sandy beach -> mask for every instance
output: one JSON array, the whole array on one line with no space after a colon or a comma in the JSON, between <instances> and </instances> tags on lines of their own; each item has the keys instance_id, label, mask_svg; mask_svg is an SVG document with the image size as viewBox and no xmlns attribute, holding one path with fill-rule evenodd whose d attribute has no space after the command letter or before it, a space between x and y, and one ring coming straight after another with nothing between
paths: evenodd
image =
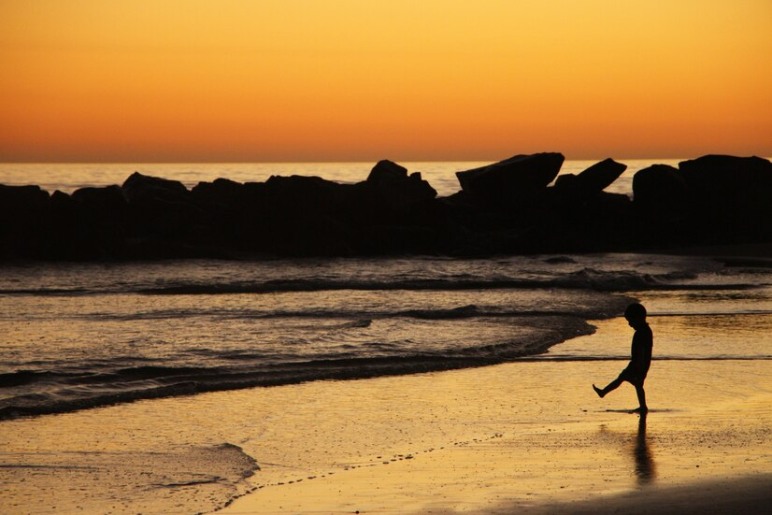
<instances>
[{"instance_id":1,"label":"sandy beach","mask_svg":"<svg viewBox=\"0 0 772 515\"><path fill-rule=\"evenodd\" d=\"M360 418L380 417L383 426L371 436L398 428L406 433L405 443L383 455L346 463L351 468L327 477L298 478L290 485L265 484L260 490L233 503L222 513L555 513L598 513L705 512L726 513L759 511L772 497L772 450L770 434L772 394L768 362L655 362L649 383L650 412L646 418L626 412L637 405L632 387L621 389L601 402L589 388L590 378L609 377L620 367L615 362L521 363L411 378L388 379L364 397L395 388L394 381L405 385L404 397L389 401L382 412L395 411L393 423L385 416L361 413ZM623 330L619 321L611 321L594 336L578 339L565 345L604 344ZM354 385L354 389L368 390L366 382ZM415 412L404 408L412 402L417 404Z\"/></svg>"},{"instance_id":2,"label":"sandy beach","mask_svg":"<svg viewBox=\"0 0 772 515\"><path fill-rule=\"evenodd\" d=\"M218 511L230 497L247 493L217 513L455 513L650 512L668 506L671 512L750 512L770 501L772 480L772 380L769 360L654 361L647 385L651 412L644 418L627 412L637 405L633 388L625 386L601 401L589 386L612 379L625 362L617 360L561 361L559 344L544 358L473 369L352 381L328 381L155 400L53 416L5 421L0 432L4 492L0 498L3 513L189 513ZM566 342L562 346L628 347L630 331L621 318L598 323L598 333ZM677 318L664 317L652 321L662 347ZM769 338L768 316L755 325L755 337ZM261 468L248 478L249 460L253 458Z\"/></svg>"}]
</instances>

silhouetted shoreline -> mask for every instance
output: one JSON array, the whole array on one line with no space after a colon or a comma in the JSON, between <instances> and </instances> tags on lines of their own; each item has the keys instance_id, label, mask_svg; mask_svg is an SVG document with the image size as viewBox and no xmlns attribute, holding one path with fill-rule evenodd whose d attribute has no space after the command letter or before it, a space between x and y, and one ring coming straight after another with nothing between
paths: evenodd
<instances>
[{"instance_id":1,"label":"silhouetted shoreline","mask_svg":"<svg viewBox=\"0 0 772 515\"><path fill-rule=\"evenodd\" d=\"M274 176L266 181L241 183L223 178L187 189L181 182L134 173L121 185L82 188L70 194L44 191L38 186L0 186L0 260L98 261L197 258L240 259L282 257L330 257L424 255L470 257L543 253L666 251L688 248L766 243L772 241L772 162L762 158L712 155L681 162L678 167L656 164L638 171L633 178L633 197L604 191L627 167L609 158L577 174L558 175L565 157L557 152L517 156L479 168L458 172L460 191L441 198L424 178L391 161L377 162L365 181L350 185L310 176Z\"/></svg>"}]
</instances>

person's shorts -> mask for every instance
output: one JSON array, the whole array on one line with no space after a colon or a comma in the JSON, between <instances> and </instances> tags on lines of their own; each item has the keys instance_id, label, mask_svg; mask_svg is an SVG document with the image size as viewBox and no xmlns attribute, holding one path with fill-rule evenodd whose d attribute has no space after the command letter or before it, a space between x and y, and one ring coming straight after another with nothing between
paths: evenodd
<instances>
[{"instance_id":1,"label":"person's shorts","mask_svg":"<svg viewBox=\"0 0 772 515\"><path fill-rule=\"evenodd\" d=\"M647 371L642 371L634 369L628 367L623 370L620 374L619 378L630 383L634 385L643 383L647 375Z\"/></svg>"}]
</instances>

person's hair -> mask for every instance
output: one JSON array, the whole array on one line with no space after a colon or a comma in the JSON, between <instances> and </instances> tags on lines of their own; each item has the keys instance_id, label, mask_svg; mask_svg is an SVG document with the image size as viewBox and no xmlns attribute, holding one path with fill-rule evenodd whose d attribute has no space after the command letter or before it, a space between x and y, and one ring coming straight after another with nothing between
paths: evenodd
<instances>
[{"instance_id":1,"label":"person's hair","mask_svg":"<svg viewBox=\"0 0 772 515\"><path fill-rule=\"evenodd\" d=\"M647 315L647 311L643 305L639 303L632 303L626 308L625 313L625 317L629 318L640 319L645 319Z\"/></svg>"}]
</instances>

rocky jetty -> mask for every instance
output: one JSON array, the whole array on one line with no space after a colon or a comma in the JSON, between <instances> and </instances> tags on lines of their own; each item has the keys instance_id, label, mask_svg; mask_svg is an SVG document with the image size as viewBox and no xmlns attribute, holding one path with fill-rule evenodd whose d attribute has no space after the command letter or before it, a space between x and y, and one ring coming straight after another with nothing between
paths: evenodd
<instances>
[{"instance_id":1,"label":"rocky jetty","mask_svg":"<svg viewBox=\"0 0 772 515\"><path fill-rule=\"evenodd\" d=\"M313 176L274 176L262 183L238 183L225 178L200 183L190 190L177 181L134 173L123 184L100 188L82 188L70 194L43 191L39 186L0 186L0 260L127 260L208 257L228 259L292 256L378 256L416 254L459 256L487 256L500 254L656 250L678 247L772 242L772 162L762 158L710 155L679 163L678 168L657 164L637 172L633 179L633 197L605 192L627 166L607 158L579 174L558 175L564 158L559 152L516 156L484 167L457 172L460 190L449 197L440 197L428 182L393 161L377 162L365 181L345 185Z\"/></svg>"}]
</instances>

